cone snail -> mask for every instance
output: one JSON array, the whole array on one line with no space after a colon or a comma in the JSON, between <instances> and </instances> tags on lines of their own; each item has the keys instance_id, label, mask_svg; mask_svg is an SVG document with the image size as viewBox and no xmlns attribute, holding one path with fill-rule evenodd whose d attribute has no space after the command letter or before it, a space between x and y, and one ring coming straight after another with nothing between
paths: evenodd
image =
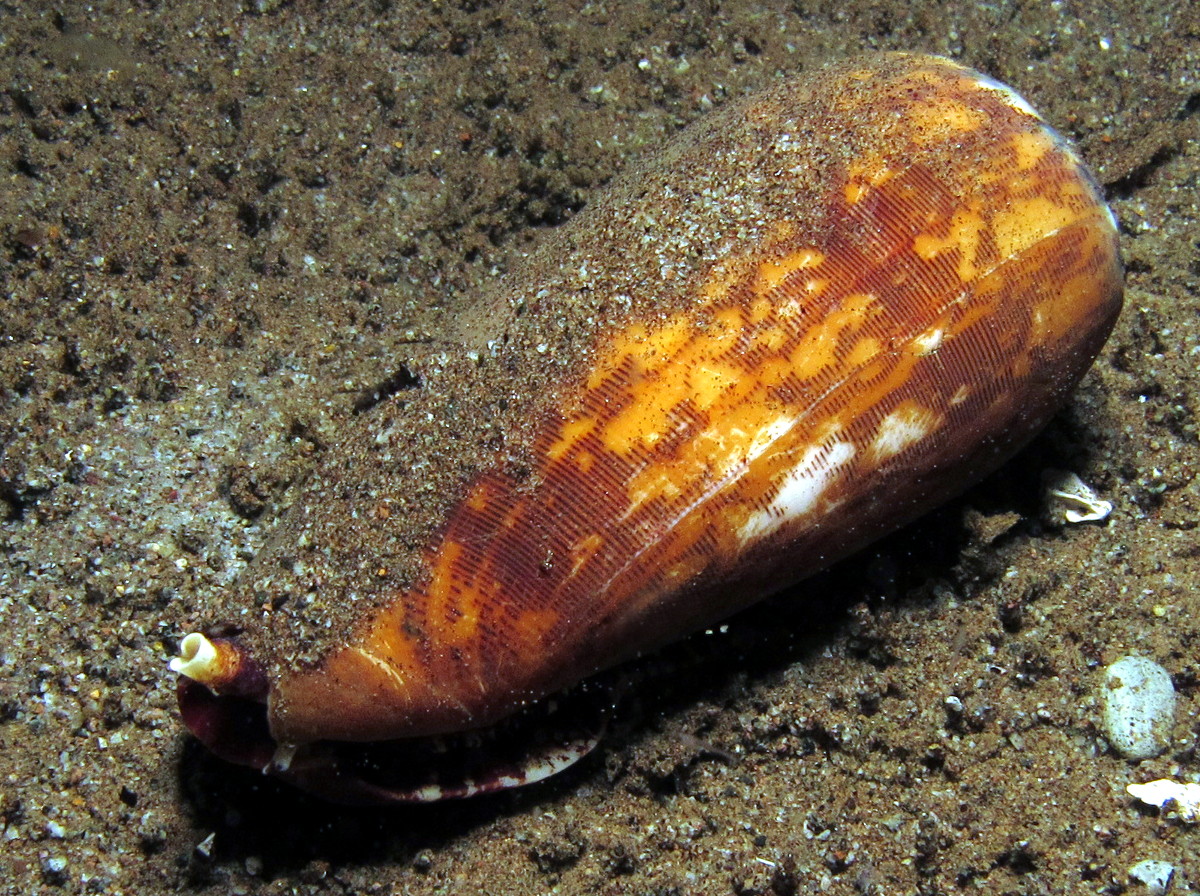
<instances>
[{"instance_id":1,"label":"cone snail","mask_svg":"<svg viewBox=\"0 0 1200 896\"><path fill-rule=\"evenodd\" d=\"M340 444L327 452L234 594L220 595L174 661L184 722L217 755L275 773L317 793L348 802L430 800L515 786L556 772L592 747L594 734L504 748L488 759L488 739L473 739L474 764L452 782L427 769L387 769L393 754L412 766L438 754L408 752L429 739L497 727L601 670L714 622L826 566L959 493L1013 455L1063 404L1106 340L1121 306L1122 278L1115 222L1092 178L1069 146L1012 89L951 61L923 55L891 54L854 59L781 82L711 114L619 178L463 312L446 345L422 347L401 359L413 385L354 419Z\"/></svg>"}]
</instances>

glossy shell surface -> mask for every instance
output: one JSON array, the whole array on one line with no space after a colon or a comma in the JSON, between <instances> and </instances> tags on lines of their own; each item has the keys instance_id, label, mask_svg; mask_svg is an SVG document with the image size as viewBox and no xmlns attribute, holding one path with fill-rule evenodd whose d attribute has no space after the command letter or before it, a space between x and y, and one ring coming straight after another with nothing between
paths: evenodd
<instances>
[{"instance_id":1,"label":"glossy shell surface","mask_svg":"<svg viewBox=\"0 0 1200 896\"><path fill-rule=\"evenodd\" d=\"M292 745L321 740L392 740L482 727L597 671L723 617L826 566L964 489L1011 455L1062 405L1101 347L1121 306L1122 277L1113 218L1074 152L1009 88L944 59L898 54L857 59L783 82L713 114L615 182L464 315L454 346L403 357L420 384L367 413L324 459L272 540L243 578L244 590L219 602L200 623L235 625L243 633L220 648L226 661L251 664L274 741ZM222 694L235 675L190 667L189 675Z\"/></svg>"}]
</instances>

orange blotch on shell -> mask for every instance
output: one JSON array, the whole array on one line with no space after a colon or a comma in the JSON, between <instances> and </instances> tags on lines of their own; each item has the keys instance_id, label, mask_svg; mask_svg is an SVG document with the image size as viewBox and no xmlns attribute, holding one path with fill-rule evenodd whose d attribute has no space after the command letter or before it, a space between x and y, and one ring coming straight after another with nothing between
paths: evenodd
<instances>
[{"instance_id":1,"label":"orange blotch on shell","mask_svg":"<svg viewBox=\"0 0 1200 896\"><path fill-rule=\"evenodd\" d=\"M769 292L778 287L780 283L797 271L815 267L823 262L825 256L819 250L809 247L804 247L781 258L765 260L759 267L759 281L756 287L763 293Z\"/></svg>"},{"instance_id":2,"label":"orange blotch on shell","mask_svg":"<svg viewBox=\"0 0 1200 896\"><path fill-rule=\"evenodd\" d=\"M1017 167L1020 171L1027 171L1032 169L1045 159L1046 155L1054 149L1054 142L1048 135L1040 131L1026 131L1011 135L1009 139L1009 146Z\"/></svg>"},{"instance_id":3,"label":"orange blotch on shell","mask_svg":"<svg viewBox=\"0 0 1200 896\"><path fill-rule=\"evenodd\" d=\"M1078 210L1065 205L1057 198L1041 195L1033 195L1028 197L1014 200L1010 206L994 215L990 222L990 231L996 243L1000 257L1004 259L1015 257L1051 234L1073 223L1078 217Z\"/></svg>"},{"instance_id":4,"label":"orange blotch on shell","mask_svg":"<svg viewBox=\"0 0 1200 896\"><path fill-rule=\"evenodd\" d=\"M907 114L912 127L915 141L919 144L938 144L981 129L988 121L987 114L955 95L935 95L926 102L912 108Z\"/></svg>"},{"instance_id":5,"label":"orange blotch on shell","mask_svg":"<svg viewBox=\"0 0 1200 896\"><path fill-rule=\"evenodd\" d=\"M843 189L843 197L847 206L852 206L861 201L874 189L883 186L896 172L882 158L856 159L848 167L845 185Z\"/></svg>"},{"instance_id":6,"label":"orange blotch on shell","mask_svg":"<svg viewBox=\"0 0 1200 896\"><path fill-rule=\"evenodd\" d=\"M913 249L923 260L932 261L940 254L953 251L957 255L956 273L964 283L971 281L979 272L977 261L981 251L980 240L988 231L989 225L978 203L973 203L969 206L955 211L943 232L935 233L926 230L919 233L913 238Z\"/></svg>"},{"instance_id":7,"label":"orange blotch on shell","mask_svg":"<svg viewBox=\"0 0 1200 896\"><path fill-rule=\"evenodd\" d=\"M464 589L463 570L473 568L468 547L456 541L448 540L442 542L430 575L430 579L425 591L428 621L437 628L440 636L447 645L467 643L476 633L479 615L478 601L470 590Z\"/></svg>"},{"instance_id":8,"label":"orange blotch on shell","mask_svg":"<svg viewBox=\"0 0 1200 896\"><path fill-rule=\"evenodd\" d=\"M578 447L585 437L594 430L594 421L586 416L565 423L560 430L554 443L547 448L547 457L553 461L559 460Z\"/></svg>"}]
</instances>

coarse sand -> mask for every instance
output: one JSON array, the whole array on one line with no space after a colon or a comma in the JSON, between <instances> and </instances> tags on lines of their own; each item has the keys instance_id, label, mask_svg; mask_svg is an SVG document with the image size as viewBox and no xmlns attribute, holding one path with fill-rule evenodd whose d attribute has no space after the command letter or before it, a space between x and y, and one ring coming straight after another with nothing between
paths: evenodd
<instances>
[{"instance_id":1,"label":"coarse sand","mask_svg":"<svg viewBox=\"0 0 1200 896\"><path fill-rule=\"evenodd\" d=\"M0 833L0 893L465 894L1119 893L1144 858L1176 865L1175 892L1200 879L1200 831L1134 802L1127 783L1200 775L1196 734L1200 673L1200 443L1200 6L1166 3L900 3L448 3L255 0L59 4L0 1ZM1015 460L964 497L828 573L637 665L638 681L598 752L542 786L475 801L391 810L339 809L212 758L183 732L166 662L211 597L232 587L313 463L372 391L393 387L407 351L437 340L455 314L550 229L570 218L614 172L708 110L787 73L866 49L912 49L948 55L1011 84L1081 149L1119 217L1128 275L1125 313L1070 406ZM1149 656L1170 670L1179 700L1171 748L1137 764L1109 751L1099 731L1101 667L1126 654ZM1070 469L1115 506L1107 522L1061 525L1044 518L1043 473Z\"/></svg>"}]
</instances>

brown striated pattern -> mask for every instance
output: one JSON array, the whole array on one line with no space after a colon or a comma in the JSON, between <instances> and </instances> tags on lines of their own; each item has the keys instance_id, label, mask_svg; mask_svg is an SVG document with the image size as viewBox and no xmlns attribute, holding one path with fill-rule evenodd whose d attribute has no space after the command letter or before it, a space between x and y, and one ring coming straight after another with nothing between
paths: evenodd
<instances>
[{"instance_id":1,"label":"brown striated pattern","mask_svg":"<svg viewBox=\"0 0 1200 896\"><path fill-rule=\"evenodd\" d=\"M842 83L869 82L872 88L834 93L827 101L851 131L864 103L886 104L897 120L887 143L856 137L865 149L851 159L819 158L819 204L769 222L765 238L727 253L686 284L687 301L629 318L620 328L595 334L590 370L579 372L558 404L537 421L524 470L499 462L472 480L423 554L424 578L375 614L352 639L311 669L293 671L272 684L274 735L287 740L390 738L481 726L601 668L717 619L826 565L907 521L991 470L1039 429L1091 363L1120 308L1121 274L1111 216L1073 153L1007 88L943 60L912 56L905 65L889 60L885 84L873 62L841 72ZM766 111L760 124L785 159L804 138L802 117L783 132ZM761 112L752 101L743 112L750 122ZM776 178L814 177L780 168Z\"/></svg>"}]
</instances>

